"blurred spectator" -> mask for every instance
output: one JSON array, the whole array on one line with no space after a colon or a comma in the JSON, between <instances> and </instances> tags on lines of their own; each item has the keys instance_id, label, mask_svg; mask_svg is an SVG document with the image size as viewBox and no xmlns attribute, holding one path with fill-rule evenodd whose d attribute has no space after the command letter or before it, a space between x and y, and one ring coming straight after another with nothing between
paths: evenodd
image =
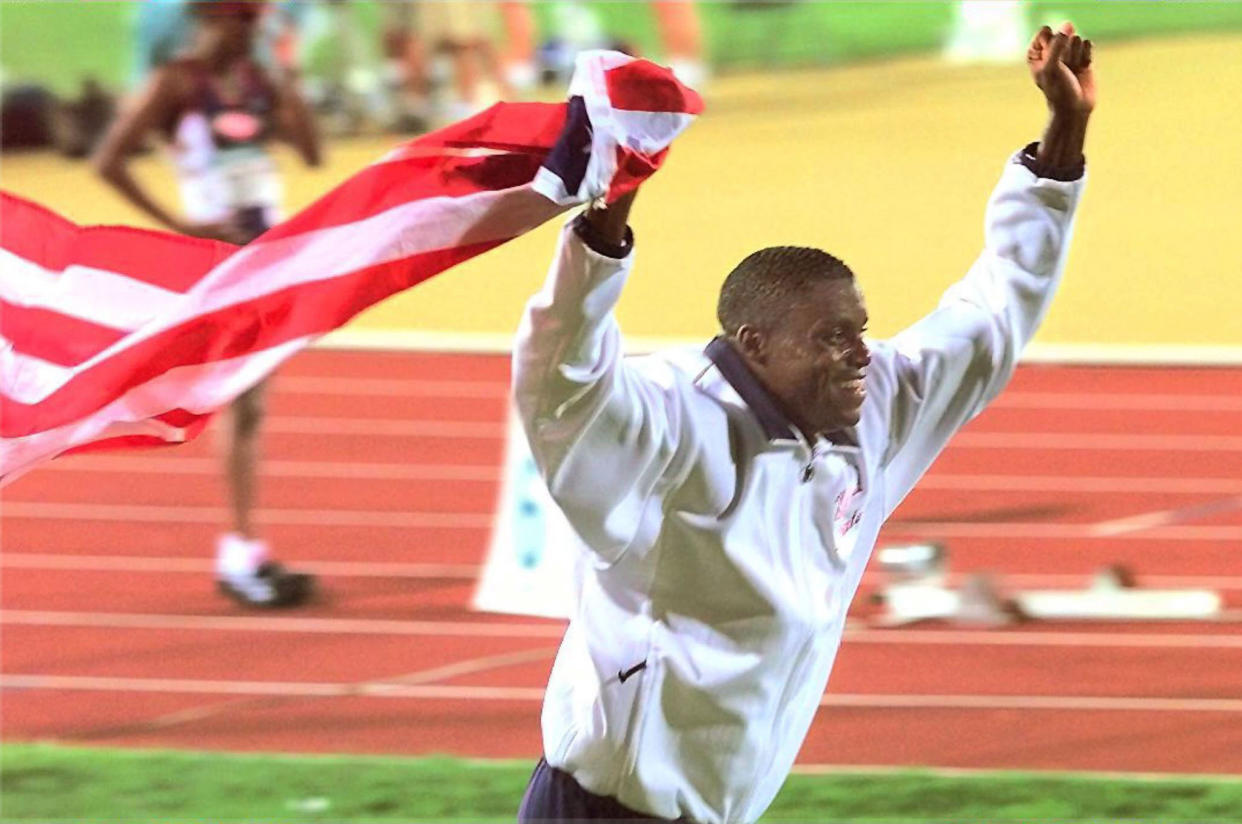
<instances>
[{"instance_id":1,"label":"blurred spectator","mask_svg":"<svg viewBox=\"0 0 1242 824\"><path fill-rule=\"evenodd\" d=\"M514 94L524 95L533 89L538 79L536 67L536 30L534 16L528 0L506 0L499 5L504 26L506 46L503 61L505 77Z\"/></svg>"},{"instance_id":2,"label":"blurred spectator","mask_svg":"<svg viewBox=\"0 0 1242 824\"><path fill-rule=\"evenodd\" d=\"M62 100L42 85L34 83L10 85L0 82L2 109L0 116L0 146L3 150L53 148L66 157L81 158L89 154L104 132L115 111L115 99L92 76L83 79L77 100Z\"/></svg>"},{"instance_id":3,"label":"blurred spectator","mask_svg":"<svg viewBox=\"0 0 1242 824\"><path fill-rule=\"evenodd\" d=\"M953 24L943 48L944 58L952 62L1021 62L1029 35L1028 4L1014 0L962 0L954 6Z\"/></svg>"},{"instance_id":4,"label":"blurred spectator","mask_svg":"<svg viewBox=\"0 0 1242 824\"><path fill-rule=\"evenodd\" d=\"M664 60L679 80L692 88L699 89L707 79L708 73L702 52L702 34L697 8L693 0L656 0L652 3L663 50Z\"/></svg>"},{"instance_id":5,"label":"blurred spectator","mask_svg":"<svg viewBox=\"0 0 1242 824\"><path fill-rule=\"evenodd\" d=\"M94 77L87 77L82 82L77 100L60 101L53 109L51 123L51 136L54 147L65 157L82 158L90 154L104 134L115 113L116 101Z\"/></svg>"},{"instance_id":6,"label":"blurred spectator","mask_svg":"<svg viewBox=\"0 0 1242 824\"><path fill-rule=\"evenodd\" d=\"M395 121L395 110L383 87L378 46L360 23L355 5L344 0L320 0L311 6L306 16L301 41L302 64L306 67L305 88L309 98L317 110L328 116L332 133L338 135L356 134L368 123L386 127Z\"/></svg>"},{"instance_id":7,"label":"blurred spectator","mask_svg":"<svg viewBox=\"0 0 1242 824\"><path fill-rule=\"evenodd\" d=\"M549 6L551 31L540 47L538 57L541 79L546 84L564 84L570 77L577 54L587 49L611 49L638 56L639 50L609 31L591 3L584 0L558 0ZM690 0L657 0L650 4L664 61L681 81L694 88L700 87L708 79L709 72L703 54L701 26L696 5Z\"/></svg>"},{"instance_id":8,"label":"blurred spectator","mask_svg":"<svg viewBox=\"0 0 1242 824\"><path fill-rule=\"evenodd\" d=\"M493 40L496 36L498 3L473 0L441 0L441 2L421 2L416 4L419 31L434 61L434 78L442 89L448 89L448 77L451 72L452 95L441 95L436 105L442 118L451 121L462 119L482 109L499 98L512 96L510 86L501 69L500 62Z\"/></svg>"},{"instance_id":9,"label":"blurred spectator","mask_svg":"<svg viewBox=\"0 0 1242 824\"><path fill-rule=\"evenodd\" d=\"M391 125L397 130L405 132L421 132L429 126L431 112L429 97L431 89L426 46L417 28L415 4L412 0L393 0L383 5L382 36L384 57L383 79L387 91L396 109L395 120Z\"/></svg>"},{"instance_id":10,"label":"blurred spectator","mask_svg":"<svg viewBox=\"0 0 1242 824\"><path fill-rule=\"evenodd\" d=\"M538 52L540 79L545 85L561 86L567 83L572 74L576 56L580 51L592 49L615 48L633 54L633 49L619 48L622 44L611 41L599 16L589 3L582 0L557 0L549 4L551 30L542 42Z\"/></svg>"},{"instance_id":11,"label":"blurred spectator","mask_svg":"<svg viewBox=\"0 0 1242 824\"><path fill-rule=\"evenodd\" d=\"M52 121L56 104L55 96L46 87L36 84L7 84L3 86L2 109L0 113L0 147L6 150L48 147L52 142Z\"/></svg>"}]
</instances>

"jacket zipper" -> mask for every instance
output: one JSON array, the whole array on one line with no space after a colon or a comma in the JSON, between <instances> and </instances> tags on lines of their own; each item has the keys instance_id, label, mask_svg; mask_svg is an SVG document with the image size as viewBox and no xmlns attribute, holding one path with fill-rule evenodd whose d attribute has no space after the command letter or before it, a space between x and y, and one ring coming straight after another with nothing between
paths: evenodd
<instances>
[{"instance_id":1,"label":"jacket zipper","mask_svg":"<svg viewBox=\"0 0 1242 824\"><path fill-rule=\"evenodd\" d=\"M810 455L801 473L801 483L807 483L813 479L815 471L815 462L819 456L819 452L818 441L810 443Z\"/></svg>"}]
</instances>

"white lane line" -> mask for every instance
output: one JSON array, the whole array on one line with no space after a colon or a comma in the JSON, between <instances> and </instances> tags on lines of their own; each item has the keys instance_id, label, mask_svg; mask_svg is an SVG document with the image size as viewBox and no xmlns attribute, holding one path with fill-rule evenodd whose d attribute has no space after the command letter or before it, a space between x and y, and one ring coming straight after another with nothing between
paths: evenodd
<instances>
[{"instance_id":1,"label":"white lane line","mask_svg":"<svg viewBox=\"0 0 1242 824\"><path fill-rule=\"evenodd\" d=\"M974 646L1016 646L1136 648L1149 649L1207 649L1242 650L1242 634L1186 634L1105 632L1037 631L904 630L890 629L847 629L845 639L849 643Z\"/></svg>"},{"instance_id":2,"label":"white lane line","mask_svg":"<svg viewBox=\"0 0 1242 824\"><path fill-rule=\"evenodd\" d=\"M942 521L892 520L886 525L886 536L902 535L921 539L963 537L1062 541L1072 539L1107 539L1114 536L1097 533L1094 524L1064 524L1040 522L1011 522L989 523ZM1125 535L1130 540L1193 541L1231 541L1242 540L1242 525L1165 525Z\"/></svg>"},{"instance_id":3,"label":"white lane line","mask_svg":"<svg viewBox=\"0 0 1242 824\"><path fill-rule=\"evenodd\" d=\"M1124 393L1009 391L1002 394L992 405L999 407L1045 409L1100 410L1133 410L1194 412L1242 412L1242 397L1227 395L1204 395L1140 393Z\"/></svg>"},{"instance_id":4,"label":"white lane line","mask_svg":"<svg viewBox=\"0 0 1242 824\"><path fill-rule=\"evenodd\" d=\"M932 472L919 481L919 489L1035 491L1094 493L1242 494L1242 479L1228 478L1025 475ZM340 480L428 480L500 482L500 466L443 464L284 460L266 460L259 466L263 476ZM219 460L174 455L156 456L145 452L127 455L72 455L40 467L43 472L91 472L129 474L154 474L214 476L221 473Z\"/></svg>"},{"instance_id":5,"label":"white lane line","mask_svg":"<svg viewBox=\"0 0 1242 824\"><path fill-rule=\"evenodd\" d=\"M1242 452L1242 436L1222 435L1195 435L1083 433L983 432L967 431L954 436L948 449L1061 450L1234 452ZM504 440L508 433L502 421L449 421L436 419L273 416L264 421L264 431L284 434L435 438L465 440Z\"/></svg>"},{"instance_id":6,"label":"white lane line","mask_svg":"<svg viewBox=\"0 0 1242 824\"><path fill-rule=\"evenodd\" d=\"M490 512L469 513L319 509L259 509L254 516L259 524L269 525L373 527L391 529L436 529L487 530L493 526L494 515ZM9 500L0 502L0 517L15 519L163 523L225 523L228 517L225 508L218 507L60 503ZM1030 540L1100 539L1112 537L1097 533L1093 524L1061 524L1037 522L1011 522L989 523L943 521L898 520L889 522L886 536L905 535L921 538L956 537L1019 538ZM1133 540L1198 541L1225 541L1242 539L1242 526L1224 525L1167 525L1128 535Z\"/></svg>"},{"instance_id":7,"label":"white lane line","mask_svg":"<svg viewBox=\"0 0 1242 824\"><path fill-rule=\"evenodd\" d=\"M528 663L553 659L559 647L541 647L538 648L478 657L399 675L375 680L368 683L400 684L407 685L435 683L457 677Z\"/></svg>"},{"instance_id":8,"label":"white lane line","mask_svg":"<svg viewBox=\"0 0 1242 824\"><path fill-rule=\"evenodd\" d=\"M166 556L105 555L23 552L14 550L11 543L0 556L0 567L19 569L40 569L165 574L206 574L215 571L212 559ZM297 562L298 568L326 577L363 578L477 580L483 569L482 564L459 564L306 560ZM1186 588L1228 590L1242 590L1242 576L1209 576L1145 574L1139 573L1137 586L1162 589ZM1091 574L1056 573L1001 573L1004 585L1015 588L1082 588L1091 584ZM863 584L876 585L888 579L884 573L869 571L863 575ZM947 585L956 585L974 573L950 571L945 577Z\"/></svg>"},{"instance_id":9,"label":"white lane line","mask_svg":"<svg viewBox=\"0 0 1242 824\"><path fill-rule=\"evenodd\" d=\"M1065 770L1033 768L949 767L918 766L919 773L943 777L979 777L1008 778L1019 776L1024 779L1032 775L1051 778L1063 778L1071 780L1111 780L1158 783L1167 782L1183 783L1188 782L1221 783L1237 784L1239 777L1235 774L1214 773L1168 772L1149 772L1106 770ZM819 775L879 775L908 774L912 768L908 765L894 764L846 764L798 763L791 769L794 774Z\"/></svg>"},{"instance_id":10,"label":"white lane line","mask_svg":"<svg viewBox=\"0 0 1242 824\"><path fill-rule=\"evenodd\" d=\"M478 657L395 676L369 680L350 685L355 688L348 694L366 694L365 689L374 690L390 684L412 685L433 683L451 678L552 658L557 651L557 647L542 647L535 649ZM264 705L274 699L284 697L264 694L237 697L167 713L131 725L131 729L161 730Z\"/></svg>"},{"instance_id":11,"label":"white lane line","mask_svg":"<svg viewBox=\"0 0 1242 824\"><path fill-rule=\"evenodd\" d=\"M277 393L313 394L339 396L425 397L474 399L487 398L503 400L508 398L510 389L509 383L505 381L481 380L474 381L460 380L437 380L294 376L278 375L273 383L272 392Z\"/></svg>"},{"instance_id":12,"label":"white lane line","mask_svg":"<svg viewBox=\"0 0 1242 824\"><path fill-rule=\"evenodd\" d=\"M1242 436L1222 435L1200 435L1077 433L985 432L967 431L956 435L950 442L949 448L1016 449L1064 449L1083 450L1233 452L1242 451ZM264 421L266 431L299 434L328 435L371 435L393 437L401 436L456 439L505 439L507 430L502 422L447 421L432 419L388 419L276 416Z\"/></svg>"},{"instance_id":13,"label":"white lane line","mask_svg":"<svg viewBox=\"0 0 1242 824\"><path fill-rule=\"evenodd\" d=\"M273 383L273 392L282 393L345 396L469 398L508 399L511 384L503 380L445 380L292 376L279 375ZM992 405L999 407L1045 409L1096 410L1126 410L1230 412L1242 411L1242 398L1230 395L1135 393L1094 393L1010 390L1002 394Z\"/></svg>"},{"instance_id":14,"label":"white lane line","mask_svg":"<svg viewBox=\"0 0 1242 824\"><path fill-rule=\"evenodd\" d=\"M161 629L354 635L561 638L566 624L562 621L510 623L475 621L430 621L296 617L208 616L130 613L82 612L0 609L0 625L17 626ZM1016 646L1232 649L1242 650L1242 634L1216 633L1174 633L1041 631L972 631L968 630L878 629L857 627L846 629L845 638L851 643L981 646Z\"/></svg>"},{"instance_id":15,"label":"white lane line","mask_svg":"<svg viewBox=\"0 0 1242 824\"><path fill-rule=\"evenodd\" d=\"M1084 433L979 432L968 431L957 434L949 443L949 449L960 448L1043 450L1142 451L1242 452L1242 436L1220 435L1195 435Z\"/></svg>"},{"instance_id":16,"label":"white lane line","mask_svg":"<svg viewBox=\"0 0 1242 824\"><path fill-rule=\"evenodd\" d=\"M414 462L392 463L369 462L286 460L264 460L259 467L261 475L268 477L291 477L303 479L358 480L416 480L500 482L501 474L499 465L426 464ZM222 473L221 460L178 456L158 457L136 454L132 455L80 455L68 456L40 467L41 471L177 475L216 476Z\"/></svg>"},{"instance_id":17,"label":"white lane line","mask_svg":"<svg viewBox=\"0 0 1242 824\"><path fill-rule=\"evenodd\" d=\"M1210 516L1242 507L1242 495L1230 498L1184 507L1153 511L1097 523L1092 528L1095 533L1101 536L1117 536L1145 531Z\"/></svg>"},{"instance_id":18,"label":"white lane line","mask_svg":"<svg viewBox=\"0 0 1242 824\"><path fill-rule=\"evenodd\" d=\"M316 682L295 682L70 676L6 673L0 676L0 690L78 690L112 692L188 693L195 694L297 697L325 697L358 696L440 700L542 701L543 689L537 688L390 684L386 682L346 683Z\"/></svg>"},{"instance_id":19,"label":"white lane line","mask_svg":"<svg viewBox=\"0 0 1242 824\"><path fill-rule=\"evenodd\" d=\"M1230 478L1085 476L1051 475L1023 475L932 472L922 478L915 489L938 489L972 491L986 490L1100 493L1204 494L1242 494L1242 479Z\"/></svg>"},{"instance_id":20,"label":"white lane line","mask_svg":"<svg viewBox=\"0 0 1242 824\"><path fill-rule=\"evenodd\" d=\"M306 434L322 436L341 435L360 435L382 437L406 437L491 440L505 438L507 431L503 422L424 419L355 418L287 416L272 416L263 422L264 431L291 434Z\"/></svg>"},{"instance_id":21,"label":"white lane line","mask_svg":"<svg viewBox=\"0 0 1242 824\"><path fill-rule=\"evenodd\" d=\"M536 623L532 622L515 623L478 621L436 621L294 617L209 616L127 613L75 612L0 609L0 625L200 630L217 631L396 636L519 638L562 638L565 622Z\"/></svg>"},{"instance_id":22,"label":"white lane line","mask_svg":"<svg viewBox=\"0 0 1242 824\"><path fill-rule=\"evenodd\" d=\"M7 690L64 690L298 697L329 697L362 696L404 699L438 700L543 701L544 689L535 687L497 687L454 685L404 684L385 682L348 683L109 677L7 673L0 676L0 688ZM946 709L1075 710L1142 712L1197 712L1242 713L1242 699L1083 696L1004 695L968 695L838 694L828 693L820 700L820 707Z\"/></svg>"},{"instance_id":23,"label":"white lane line","mask_svg":"<svg viewBox=\"0 0 1242 824\"><path fill-rule=\"evenodd\" d=\"M168 574L175 573L205 574L214 572L215 565L212 559L160 556L90 555L13 552L10 545L0 557L0 566L11 568ZM481 573L483 566L476 564L443 564L431 563L298 561L298 569L324 576L337 577L440 579L476 580Z\"/></svg>"},{"instance_id":24,"label":"white lane line","mask_svg":"<svg viewBox=\"0 0 1242 824\"><path fill-rule=\"evenodd\" d=\"M256 522L266 525L295 525L373 527L392 529L420 529L425 528L483 530L491 528L494 516L490 513L468 513L318 509L260 509L255 512ZM0 516L7 518L97 521L116 521L170 523L227 523L228 511L221 507L97 504L2 501L0 505Z\"/></svg>"},{"instance_id":25,"label":"white lane line","mask_svg":"<svg viewBox=\"0 0 1242 824\"><path fill-rule=\"evenodd\" d=\"M1195 712L1242 713L1242 699L1210 699L1147 697L1002 695L971 695L833 694L824 695L820 707L938 709L963 709L982 710L997 709L1020 710L1125 711L1132 712Z\"/></svg>"},{"instance_id":26,"label":"white lane line","mask_svg":"<svg viewBox=\"0 0 1242 824\"><path fill-rule=\"evenodd\" d=\"M982 432L966 431L957 435L950 441L949 448L1048 450L1183 451L1202 452L1242 452L1242 436L1222 435L1198 435L1079 433ZM299 434L328 435L372 435L392 437L404 436L455 439L505 439L507 429L502 422L463 422L428 419L385 419L277 416L269 419L264 425L267 431Z\"/></svg>"}]
</instances>

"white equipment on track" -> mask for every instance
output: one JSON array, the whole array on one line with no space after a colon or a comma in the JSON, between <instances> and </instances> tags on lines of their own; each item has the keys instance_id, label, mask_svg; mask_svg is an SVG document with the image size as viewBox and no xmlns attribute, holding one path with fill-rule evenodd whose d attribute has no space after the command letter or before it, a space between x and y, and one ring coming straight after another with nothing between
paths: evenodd
<instances>
[{"instance_id":1,"label":"white equipment on track","mask_svg":"<svg viewBox=\"0 0 1242 824\"><path fill-rule=\"evenodd\" d=\"M947 552L942 545L930 543L880 548L876 560L889 579L873 597L884 609L872 622L882 626L898 626L924 620L947 620L959 623L988 626L1003 626L1027 620L1102 620L1125 621L1184 620L1219 620L1222 616L1223 599L1218 592L1204 589L1151 589L1138 587L1131 572L1123 566L1111 566L1099 571L1084 589L1004 590L998 576L982 573L967 575L956 590L950 587L946 566Z\"/></svg>"}]
</instances>

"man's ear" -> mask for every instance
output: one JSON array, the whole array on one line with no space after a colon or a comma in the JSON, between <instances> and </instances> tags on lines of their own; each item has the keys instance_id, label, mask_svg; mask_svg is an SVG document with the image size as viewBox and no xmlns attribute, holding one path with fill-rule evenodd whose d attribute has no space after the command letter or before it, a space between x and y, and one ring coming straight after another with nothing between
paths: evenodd
<instances>
[{"instance_id":1,"label":"man's ear","mask_svg":"<svg viewBox=\"0 0 1242 824\"><path fill-rule=\"evenodd\" d=\"M767 357L766 346L766 338L762 331L754 326L747 324L743 324L738 328L735 339L742 354L750 361L761 365L766 364Z\"/></svg>"}]
</instances>

